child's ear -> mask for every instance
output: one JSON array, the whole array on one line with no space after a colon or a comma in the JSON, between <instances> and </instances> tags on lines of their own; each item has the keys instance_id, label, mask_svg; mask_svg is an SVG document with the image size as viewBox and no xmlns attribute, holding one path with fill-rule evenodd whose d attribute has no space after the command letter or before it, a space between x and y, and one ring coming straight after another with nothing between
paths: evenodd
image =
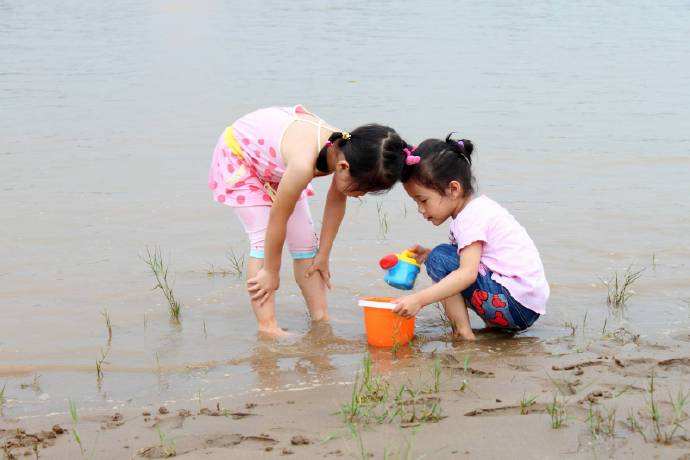
<instances>
[{"instance_id":1,"label":"child's ear","mask_svg":"<svg viewBox=\"0 0 690 460\"><path fill-rule=\"evenodd\" d=\"M346 160L342 159L344 160L339 160L336 164L336 170L343 172L349 170L349 164Z\"/></svg>"},{"instance_id":2,"label":"child's ear","mask_svg":"<svg viewBox=\"0 0 690 460\"><path fill-rule=\"evenodd\" d=\"M464 195L464 190L461 184L457 181L451 181L448 186L447 189L447 195L448 195L455 199L460 198Z\"/></svg>"}]
</instances>

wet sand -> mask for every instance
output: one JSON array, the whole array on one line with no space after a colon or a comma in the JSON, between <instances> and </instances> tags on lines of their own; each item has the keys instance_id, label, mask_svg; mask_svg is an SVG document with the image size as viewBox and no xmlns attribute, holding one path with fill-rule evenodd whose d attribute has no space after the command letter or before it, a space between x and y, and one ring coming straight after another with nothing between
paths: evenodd
<instances>
[{"instance_id":1,"label":"wet sand","mask_svg":"<svg viewBox=\"0 0 690 460\"><path fill-rule=\"evenodd\" d=\"M506 337L494 332L480 332L477 344L417 340L416 344L396 351L371 349L372 381L381 387L388 385L388 394L383 400L364 404L358 416L348 419L341 409L352 401L354 375L347 381L267 392L257 391L242 397L181 402L159 407L153 405L125 411L81 411L76 428L86 451L100 459L137 458L161 458L172 455L184 458L270 458L294 454L296 458L456 458L460 457L503 458L512 455L522 458L688 458L690 439L686 430L689 407L679 405L679 396L689 398L690 362L686 337L664 343L646 341L621 328L587 336L565 334L544 342L527 337ZM78 458L81 452L70 431L76 426L67 414L0 421L0 436L7 456L33 455L34 444L43 458ZM436 351L422 351L428 343L449 345ZM404 391L400 406L394 401L402 384L413 391ZM652 402L658 408L658 431L651 413ZM50 435L55 424L66 430L64 434ZM549 413L551 408L561 421L561 427ZM401 406L404 414L391 415ZM379 420L388 408L388 419ZM652 374L654 393L649 392ZM361 371L357 380L362 385Z\"/></svg>"}]
</instances>

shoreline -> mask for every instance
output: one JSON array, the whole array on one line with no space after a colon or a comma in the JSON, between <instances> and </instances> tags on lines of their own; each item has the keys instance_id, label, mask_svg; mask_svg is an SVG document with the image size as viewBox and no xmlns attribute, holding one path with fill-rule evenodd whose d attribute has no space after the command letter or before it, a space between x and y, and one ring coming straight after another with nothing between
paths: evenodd
<instances>
[{"instance_id":1,"label":"shoreline","mask_svg":"<svg viewBox=\"0 0 690 460\"><path fill-rule=\"evenodd\" d=\"M359 382L361 401L358 411L351 411L353 383L335 382L315 387L264 392L229 398L214 399L120 411L90 411L79 414L76 426L68 414L39 416L18 420L0 419L0 439L6 456L36 455L52 458L77 458L82 455L72 432L75 425L88 457L90 451L97 458L160 458L173 455L185 458L267 458L295 454L297 458L351 457L362 458L416 458L425 455L435 458L472 457L503 458L507 449L519 449L520 456L541 458L609 456L615 458L647 458L657 455L669 458L688 458L688 405L678 401L690 393L690 354L682 343L657 344L623 332L588 342L585 351L577 347L577 336L563 336L548 345L536 341L532 353L470 353L463 344L440 351L392 358L389 350L372 354L368 373L366 363L352 380ZM659 416L659 427L651 416L650 401L655 401ZM654 373L654 394L650 399L650 376ZM52 436L54 426L66 432ZM364 391L363 373L370 376Z\"/></svg>"}]
</instances>

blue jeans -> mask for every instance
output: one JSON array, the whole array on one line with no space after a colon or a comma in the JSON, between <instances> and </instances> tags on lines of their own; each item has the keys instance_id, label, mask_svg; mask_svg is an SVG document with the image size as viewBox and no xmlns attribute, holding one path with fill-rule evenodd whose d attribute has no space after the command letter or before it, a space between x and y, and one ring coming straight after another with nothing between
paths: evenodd
<instances>
[{"instance_id":1,"label":"blue jeans","mask_svg":"<svg viewBox=\"0 0 690 460\"><path fill-rule=\"evenodd\" d=\"M539 318L539 314L525 307L512 297L507 289L491 278L492 272L487 269L485 274L478 273L476 281L461 292L467 306L475 311L489 326L513 330L523 330L529 327ZM438 282L452 272L458 269L460 265L457 246L449 244L442 244L435 247L428 256L426 263L427 272L434 282Z\"/></svg>"}]
</instances>

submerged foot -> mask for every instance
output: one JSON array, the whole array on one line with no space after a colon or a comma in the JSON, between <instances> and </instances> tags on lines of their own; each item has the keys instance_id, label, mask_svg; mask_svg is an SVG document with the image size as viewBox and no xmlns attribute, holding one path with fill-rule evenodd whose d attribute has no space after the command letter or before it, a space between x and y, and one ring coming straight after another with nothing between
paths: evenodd
<instances>
[{"instance_id":1,"label":"submerged foot","mask_svg":"<svg viewBox=\"0 0 690 460\"><path fill-rule=\"evenodd\" d=\"M467 329L465 330L458 330L453 332L453 339L460 340L470 341L474 341L476 340L476 336L475 335L471 329Z\"/></svg>"},{"instance_id":2,"label":"submerged foot","mask_svg":"<svg viewBox=\"0 0 690 460\"><path fill-rule=\"evenodd\" d=\"M259 336L262 338L276 339L277 338L287 338L295 336L295 334L287 331L277 326L272 327L264 327L266 328L259 327L258 332Z\"/></svg>"}]
</instances>

